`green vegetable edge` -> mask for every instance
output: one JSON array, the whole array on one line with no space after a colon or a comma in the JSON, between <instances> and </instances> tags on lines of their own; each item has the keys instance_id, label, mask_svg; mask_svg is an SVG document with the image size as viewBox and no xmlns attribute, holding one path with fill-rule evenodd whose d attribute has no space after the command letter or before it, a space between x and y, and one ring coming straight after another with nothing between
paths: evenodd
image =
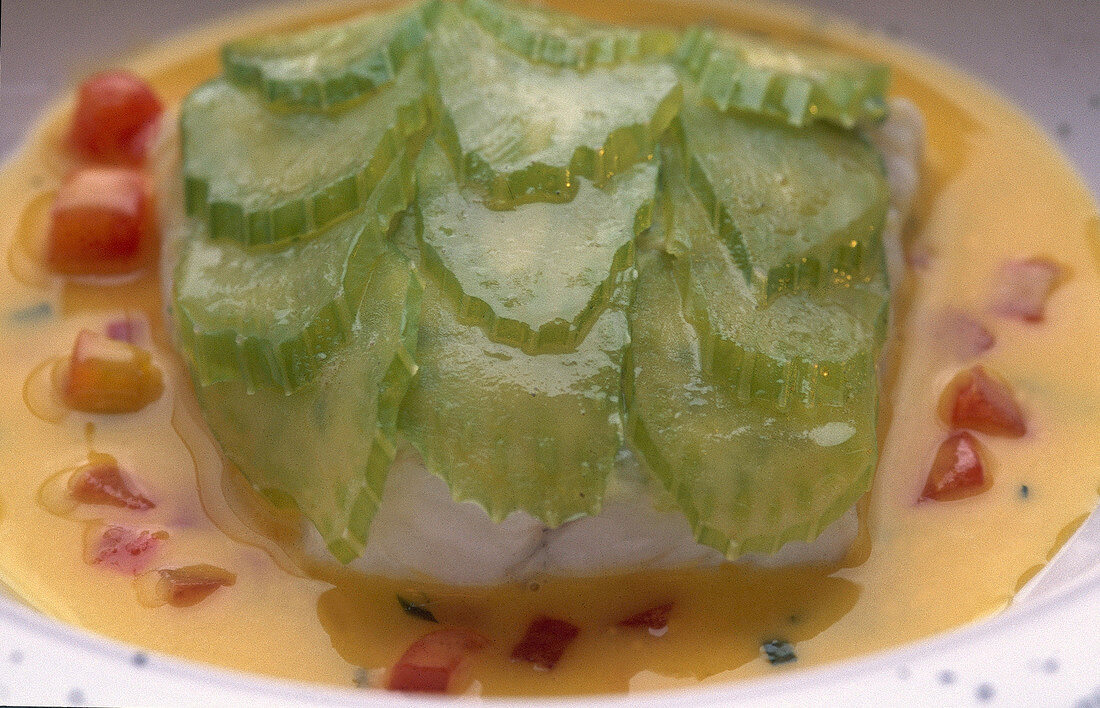
<instances>
[{"instance_id":1,"label":"green vegetable edge","mask_svg":"<svg viewBox=\"0 0 1100 708\"><path fill-rule=\"evenodd\" d=\"M881 121L888 113L885 98L889 83L889 70L885 65L824 53L816 62L813 53L794 48L787 50L791 58L819 69L825 76L813 76L814 72L779 69L756 63L737 50L717 46L719 33L709 28L693 26L686 31L673 59L699 86L704 97L722 111L740 111L759 114L799 127L819 120L850 129L860 124ZM737 34L722 33L736 48ZM824 65L825 61L846 66L844 70Z\"/></svg>"},{"instance_id":2,"label":"green vegetable edge","mask_svg":"<svg viewBox=\"0 0 1100 708\"><path fill-rule=\"evenodd\" d=\"M678 33L672 30L658 27L636 28L600 24L550 10L536 10L507 1L499 2L492 0L464 0L460 7L465 14L476 21L503 45L532 62L584 71L594 66L609 66L624 62L667 57L677 48L679 41ZM568 40L525 22L525 13L542 12L546 18L587 30L591 36L585 39Z\"/></svg>"},{"instance_id":3,"label":"green vegetable edge","mask_svg":"<svg viewBox=\"0 0 1100 708\"><path fill-rule=\"evenodd\" d=\"M270 35L253 40L240 40L226 44L222 50L222 63L226 78L237 86L257 92L272 108L295 111L330 111L352 101L368 97L392 81L401 67L429 36L435 18L443 4L443 0L427 0L414 9L402 20L386 45L364 53L347 64L343 69L306 78L284 79L270 76L259 48ZM356 21L352 20L333 29L349 31ZM377 17L373 12L358 22L370 24Z\"/></svg>"},{"instance_id":4,"label":"green vegetable edge","mask_svg":"<svg viewBox=\"0 0 1100 708\"><path fill-rule=\"evenodd\" d=\"M215 240L231 240L247 247L282 247L315 234L326 226L361 208L378 191L384 191L391 186L386 183L392 165L401 164L410 172L404 176L410 181L412 160L402 159L412 147L423 141L429 129L431 110L428 96L422 95L418 99L399 108L392 126L381 136L372 158L358 169L335 180L309 194L286 200L268 209L246 212L239 203L209 200L209 179L194 175L184 174L184 202L187 215L205 220L208 225L210 237Z\"/></svg>"}]
</instances>

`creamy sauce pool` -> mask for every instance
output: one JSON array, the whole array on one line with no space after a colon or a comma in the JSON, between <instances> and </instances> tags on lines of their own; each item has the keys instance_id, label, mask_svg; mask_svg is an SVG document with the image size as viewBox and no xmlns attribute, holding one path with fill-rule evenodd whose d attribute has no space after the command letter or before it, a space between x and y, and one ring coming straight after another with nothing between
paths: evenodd
<instances>
[{"instance_id":1,"label":"creamy sauce pool","mask_svg":"<svg viewBox=\"0 0 1100 708\"><path fill-rule=\"evenodd\" d=\"M0 273L0 440L0 576L16 593L50 616L151 649L247 671L350 686L376 676L432 626L401 611L396 592L427 591L439 620L477 627L495 642L474 660L472 675L486 694L603 692L768 675L887 648L981 618L1002 609L1069 536L1096 503L1100 481L1100 306L1100 216L1078 177L1033 125L987 89L916 54L837 27L813 25L806 18L717 3L675 4L650 0L560 1L549 4L607 19L685 24L703 19L824 43L891 64L894 93L916 102L929 125L922 194L907 234L907 250L919 266L907 286L893 390L874 489L861 504L862 538L838 567L763 572L739 566L580 580L544 579L538 583L485 589L457 589L385 580L357 581L316 570L312 578L271 539L296 535L297 519L265 510L223 462L204 428L182 363L170 349L155 274L112 285L61 281L38 270L26 247L41 235L52 194L68 165L56 152L68 106L59 106L0 176L0 238L10 266ZM916 505L929 465L947 430L934 414L939 393L962 364L936 344L935 321L945 304L979 314L998 342L980 361L1009 380L1025 406L1030 432L1020 440L983 437L993 488L966 501ZM66 411L48 399L48 368L69 350L80 328L102 330L104 323L125 313L142 313L152 323L152 351L169 384L161 400L137 414L98 416ZM125 523L170 534L157 560L160 567L210 563L236 572L238 582L190 608L148 607L140 603L130 578L83 562L84 539L106 523ZM86 461L90 452L110 453L134 473L158 506L139 515L87 506L63 515L48 511L51 478ZM985 313L999 266L1009 258L1046 255L1069 267L1072 274L1048 301L1046 321L1034 326L996 318ZM199 82L218 73L218 46L246 26L236 21L153 49L129 62L172 105ZM555 670L541 673L507 658L531 618L542 611L569 618L583 630ZM609 627L615 619L671 598L677 602L664 637ZM248 26L256 31L345 16L348 9L253 15ZM780 638L794 642L799 661L776 668L761 657L760 642Z\"/></svg>"}]
</instances>

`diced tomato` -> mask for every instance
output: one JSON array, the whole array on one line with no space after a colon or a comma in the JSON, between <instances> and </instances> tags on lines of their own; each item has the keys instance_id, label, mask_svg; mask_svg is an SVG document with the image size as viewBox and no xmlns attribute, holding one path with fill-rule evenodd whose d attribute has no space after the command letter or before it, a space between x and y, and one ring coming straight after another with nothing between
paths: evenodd
<instances>
[{"instance_id":1,"label":"diced tomato","mask_svg":"<svg viewBox=\"0 0 1100 708\"><path fill-rule=\"evenodd\" d=\"M86 552L86 559L89 564L103 566L124 573L137 575L146 569L162 542L168 537L164 531L137 530L121 526L112 525L107 527L89 543Z\"/></svg>"},{"instance_id":2,"label":"diced tomato","mask_svg":"<svg viewBox=\"0 0 1100 708\"><path fill-rule=\"evenodd\" d=\"M958 373L946 387L940 398L940 414L951 427L971 430L1001 437L1022 437L1027 429L1023 413L1009 385L999 378L989 373L979 364Z\"/></svg>"},{"instance_id":3,"label":"diced tomato","mask_svg":"<svg viewBox=\"0 0 1100 708\"><path fill-rule=\"evenodd\" d=\"M46 246L46 263L54 272L70 275L107 275L131 272L145 265L154 254L157 237L153 202L147 178L135 169L115 167L88 167L77 170L68 177L59 190L52 208Z\"/></svg>"},{"instance_id":4,"label":"diced tomato","mask_svg":"<svg viewBox=\"0 0 1100 708\"><path fill-rule=\"evenodd\" d=\"M457 676L472 654L489 646L489 640L478 632L464 628L446 628L431 632L421 637L410 646L394 666L389 675L387 688L394 691L432 693L448 693L455 685Z\"/></svg>"},{"instance_id":5,"label":"diced tomato","mask_svg":"<svg viewBox=\"0 0 1100 708\"><path fill-rule=\"evenodd\" d=\"M111 458L107 460L93 462L78 469L69 480L68 486L70 495L77 501L84 504L107 505L136 510L146 510L154 508L155 504L138 490L128 475L121 470L116 461Z\"/></svg>"},{"instance_id":6,"label":"diced tomato","mask_svg":"<svg viewBox=\"0 0 1100 708\"><path fill-rule=\"evenodd\" d=\"M530 662L539 668L546 670L552 669L558 662L566 649L579 634L580 629L570 622L541 615L531 623L522 639L513 649L511 655L513 660Z\"/></svg>"},{"instance_id":7,"label":"diced tomato","mask_svg":"<svg viewBox=\"0 0 1100 708\"><path fill-rule=\"evenodd\" d=\"M153 590L153 604L166 604L178 607L188 607L199 603L221 587L232 586L236 581L236 574L210 564L197 564L176 568L162 568L154 571L155 583Z\"/></svg>"},{"instance_id":8,"label":"diced tomato","mask_svg":"<svg viewBox=\"0 0 1100 708\"><path fill-rule=\"evenodd\" d=\"M667 628L669 616L674 603L667 602L636 613L622 620L617 625L621 627L644 628L657 632Z\"/></svg>"},{"instance_id":9,"label":"diced tomato","mask_svg":"<svg viewBox=\"0 0 1100 708\"><path fill-rule=\"evenodd\" d=\"M937 452L919 500L948 501L972 496L983 491L987 486L979 444L969 432L961 431L953 434L941 444Z\"/></svg>"},{"instance_id":10,"label":"diced tomato","mask_svg":"<svg viewBox=\"0 0 1100 708\"><path fill-rule=\"evenodd\" d=\"M933 328L933 334L939 346L945 351L950 353L960 360L972 359L984 353L993 347L995 343L994 335L975 317L963 311L947 308L938 315Z\"/></svg>"},{"instance_id":11,"label":"diced tomato","mask_svg":"<svg viewBox=\"0 0 1100 708\"><path fill-rule=\"evenodd\" d=\"M70 146L74 153L84 160L104 164L139 164L144 160L159 117L163 110L162 103L147 82L129 72L114 70L99 73L87 78L79 87L76 107L73 115L70 136Z\"/></svg>"},{"instance_id":12,"label":"diced tomato","mask_svg":"<svg viewBox=\"0 0 1100 708\"><path fill-rule=\"evenodd\" d=\"M121 413L138 411L159 397L163 389L162 374L152 362L148 352L125 342L120 342L90 330L82 330L76 339L61 386L64 400L72 409L95 413Z\"/></svg>"},{"instance_id":13,"label":"diced tomato","mask_svg":"<svg viewBox=\"0 0 1100 708\"><path fill-rule=\"evenodd\" d=\"M992 301L992 310L1000 315L1032 323L1042 321L1047 299L1065 276L1065 269L1057 263L1049 259L1038 257L1007 262L1001 269Z\"/></svg>"}]
</instances>

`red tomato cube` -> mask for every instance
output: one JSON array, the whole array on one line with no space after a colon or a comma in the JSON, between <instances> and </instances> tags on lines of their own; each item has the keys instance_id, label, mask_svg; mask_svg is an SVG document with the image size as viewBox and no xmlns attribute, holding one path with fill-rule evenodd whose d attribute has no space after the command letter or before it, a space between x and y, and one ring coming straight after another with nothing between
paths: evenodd
<instances>
[{"instance_id":1,"label":"red tomato cube","mask_svg":"<svg viewBox=\"0 0 1100 708\"><path fill-rule=\"evenodd\" d=\"M147 82L129 72L114 70L99 73L87 78L79 87L76 107L72 119L69 143L73 152L82 159L101 164L139 164L143 162L163 108L162 103Z\"/></svg>"},{"instance_id":2,"label":"red tomato cube","mask_svg":"<svg viewBox=\"0 0 1100 708\"><path fill-rule=\"evenodd\" d=\"M83 330L77 337L66 369L59 383L62 395L67 405L74 410L95 413L121 413L136 412L158 398L163 390L162 373L152 362L149 353L128 343L117 341L91 330Z\"/></svg>"},{"instance_id":3,"label":"red tomato cube","mask_svg":"<svg viewBox=\"0 0 1100 708\"><path fill-rule=\"evenodd\" d=\"M961 428L1003 437L1022 437L1027 429L1023 413L1009 385L999 378L989 373L980 364L957 374L948 385L941 396L940 411L942 417L952 428Z\"/></svg>"},{"instance_id":4,"label":"red tomato cube","mask_svg":"<svg viewBox=\"0 0 1100 708\"><path fill-rule=\"evenodd\" d=\"M672 601L655 606L632 615L618 622L619 627L644 628L656 633L667 628L669 616L673 607Z\"/></svg>"},{"instance_id":5,"label":"red tomato cube","mask_svg":"<svg viewBox=\"0 0 1100 708\"><path fill-rule=\"evenodd\" d=\"M953 434L941 444L936 454L919 501L944 501L960 499L978 494L987 488L983 462L977 440L969 432L961 431Z\"/></svg>"},{"instance_id":6,"label":"red tomato cube","mask_svg":"<svg viewBox=\"0 0 1100 708\"><path fill-rule=\"evenodd\" d=\"M156 236L155 210L147 178L138 171L129 168L90 167L77 170L62 185L53 204L46 244L46 262L53 271L69 275L105 275L131 272L143 266L155 252Z\"/></svg>"},{"instance_id":7,"label":"red tomato cube","mask_svg":"<svg viewBox=\"0 0 1100 708\"><path fill-rule=\"evenodd\" d=\"M478 632L464 628L446 628L429 633L415 641L405 652L390 672L387 684L388 689L396 691L428 693L447 693L454 687L456 679L470 655L487 647L490 641Z\"/></svg>"},{"instance_id":8,"label":"red tomato cube","mask_svg":"<svg viewBox=\"0 0 1100 708\"><path fill-rule=\"evenodd\" d=\"M570 622L541 615L531 623L522 639L512 650L511 659L528 662L543 670L552 669L560 659L566 649L580 633L580 628Z\"/></svg>"}]
</instances>

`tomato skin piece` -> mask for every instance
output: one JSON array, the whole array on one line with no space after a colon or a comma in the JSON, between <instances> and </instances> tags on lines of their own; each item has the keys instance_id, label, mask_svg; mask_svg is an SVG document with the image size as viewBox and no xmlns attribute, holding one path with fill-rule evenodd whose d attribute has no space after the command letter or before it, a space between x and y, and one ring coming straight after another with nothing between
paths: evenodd
<instances>
[{"instance_id":1,"label":"tomato skin piece","mask_svg":"<svg viewBox=\"0 0 1100 708\"><path fill-rule=\"evenodd\" d=\"M951 354L961 362L976 358L991 349L996 343L995 337L978 319L966 312L948 307L938 314L931 333L940 349Z\"/></svg>"},{"instance_id":2,"label":"tomato skin piece","mask_svg":"<svg viewBox=\"0 0 1100 708\"><path fill-rule=\"evenodd\" d=\"M445 628L428 633L417 640L408 648L391 670L387 682L387 689L395 691L425 693L446 693L451 690L455 677L471 655L487 647L491 643L486 637L473 630L465 628Z\"/></svg>"},{"instance_id":3,"label":"tomato skin piece","mask_svg":"<svg viewBox=\"0 0 1100 708\"><path fill-rule=\"evenodd\" d=\"M546 616L540 616L531 622L524 636L512 650L511 659L518 661L526 661L543 670L550 670L557 664L566 649L580 633L580 628L570 622Z\"/></svg>"},{"instance_id":4,"label":"tomato skin piece","mask_svg":"<svg viewBox=\"0 0 1100 708\"><path fill-rule=\"evenodd\" d=\"M619 627L642 628L657 631L667 628L669 616L673 607L674 603L669 602L641 611L626 618L617 623Z\"/></svg>"},{"instance_id":5,"label":"tomato skin piece","mask_svg":"<svg viewBox=\"0 0 1100 708\"><path fill-rule=\"evenodd\" d=\"M220 588L234 585L236 581L236 574L206 563L175 568L162 568L155 571L156 579L155 592L158 602L176 607L188 607L199 603Z\"/></svg>"},{"instance_id":6,"label":"tomato skin piece","mask_svg":"<svg viewBox=\"0 0 1100 708\"><path fill-rule=\"evenodd\" d=\"M145 337L147 326L143 319L133 315L128 315L109 321L105 326L104 331L108 337L114 340L136 344Z\"/></svg>"},{"instance_id":7,"label":"tomato skin piece","mask_svg":"<svg viewBox=\"0 0 1100 708\"><path fill-rule=\"evenodd\" d=\"M152 362L148 352L128 343L118 341L91 330L82 330L76 338L71 355L58 384L65 403L72 409L84 412L110 414L136 412L160 397L163 390L163 378L161 372Z\"/></svg>"},{"instance_id":8,"label":"tomato skin piece","mask_svg":"<svg viewBox=\"0 0 1100 708\"><path fill-rule=\"evenodd\" d=\"M1021 408L1008 384L979 365L958 373L943 391L940 402L940 415L951 428L970 430L996 436L1016 438L1024 435L1028 428Z\"/></svg>"},{"instance_id":9,"label":"tomato skin piece","mask_svg":"<svg viewBox=\"0 0 1100 708\"><path fill-rule=\"evenodd\" d=\"M1046 300L1066 277L1067 273L1064 267L1050 259L1038 257L1011 261L1003 265L999 274L991 308L995 314L1029 323L1038 323L1044 319Z\"/></svg>"},{"instance_id":10,"label":"tomato skin piece","mask_svg":"<svg viewBox=\"0 0 1100 708\"><path fill-rule=\"evenodd\" d=\"M46 246L46 265L56 273L67 275L111 275L131 272L143 266L154 253L157 236L155 210L148 180L142 173L131 168L109 167L86 167L74 171L62 184L52 207Z\"/></svg>"},{"instance_id":11,"label":"tomato skin piece","mask_svg":"<svg viewBox=\"0 0 1100 708\"><path fill-rule=\"evenodd\" d=\"M140 165L144 161L159 118L163 111L163 104L148 83L130 72L119 70L109 70L92 75L83 81L79 88L69 136L69 146L73 153L84 161L100 164Z\"/></svg>"},{"instance_id":12,"label":"tomato skin piece","mask_svg":"<svg viewBox=\"0 0 1100 708\"><path fill-rule=\"evenodd\" d=\"M126 574L135 575L142 572L151 562L153 556L167 537L167 533L160 531L137 530L123 526L111 525L103 529L101 533L89 539L86 547L85 560L91 565L99 565Z\"/></svg>"},{"instance_id":13,"label":"tomato skin piece","mask_svg":"<svg viewBox=\"0 0 1100 708\"><path fill-rule=\"evenodd\" d=\"M960 431L952 434L940 445L933 462L923 490L918 501L950 501L973 496L986 490L988 486L979 443L969 432Z\"/></svg>"},{"instance_id":14,"label":"tomato skin piece","mask_svg":"<svg viewBox=\"0 0 1100 708\"><path fill-rule=\"evenodd\" d=\"M85 504L114 506L139 511L155 508L155 504L137 489L128 475L121 470L117 462L113 459L93 462L78 469L68 481L69 494L78 502Z\"/></svg>"}]
</instances>

